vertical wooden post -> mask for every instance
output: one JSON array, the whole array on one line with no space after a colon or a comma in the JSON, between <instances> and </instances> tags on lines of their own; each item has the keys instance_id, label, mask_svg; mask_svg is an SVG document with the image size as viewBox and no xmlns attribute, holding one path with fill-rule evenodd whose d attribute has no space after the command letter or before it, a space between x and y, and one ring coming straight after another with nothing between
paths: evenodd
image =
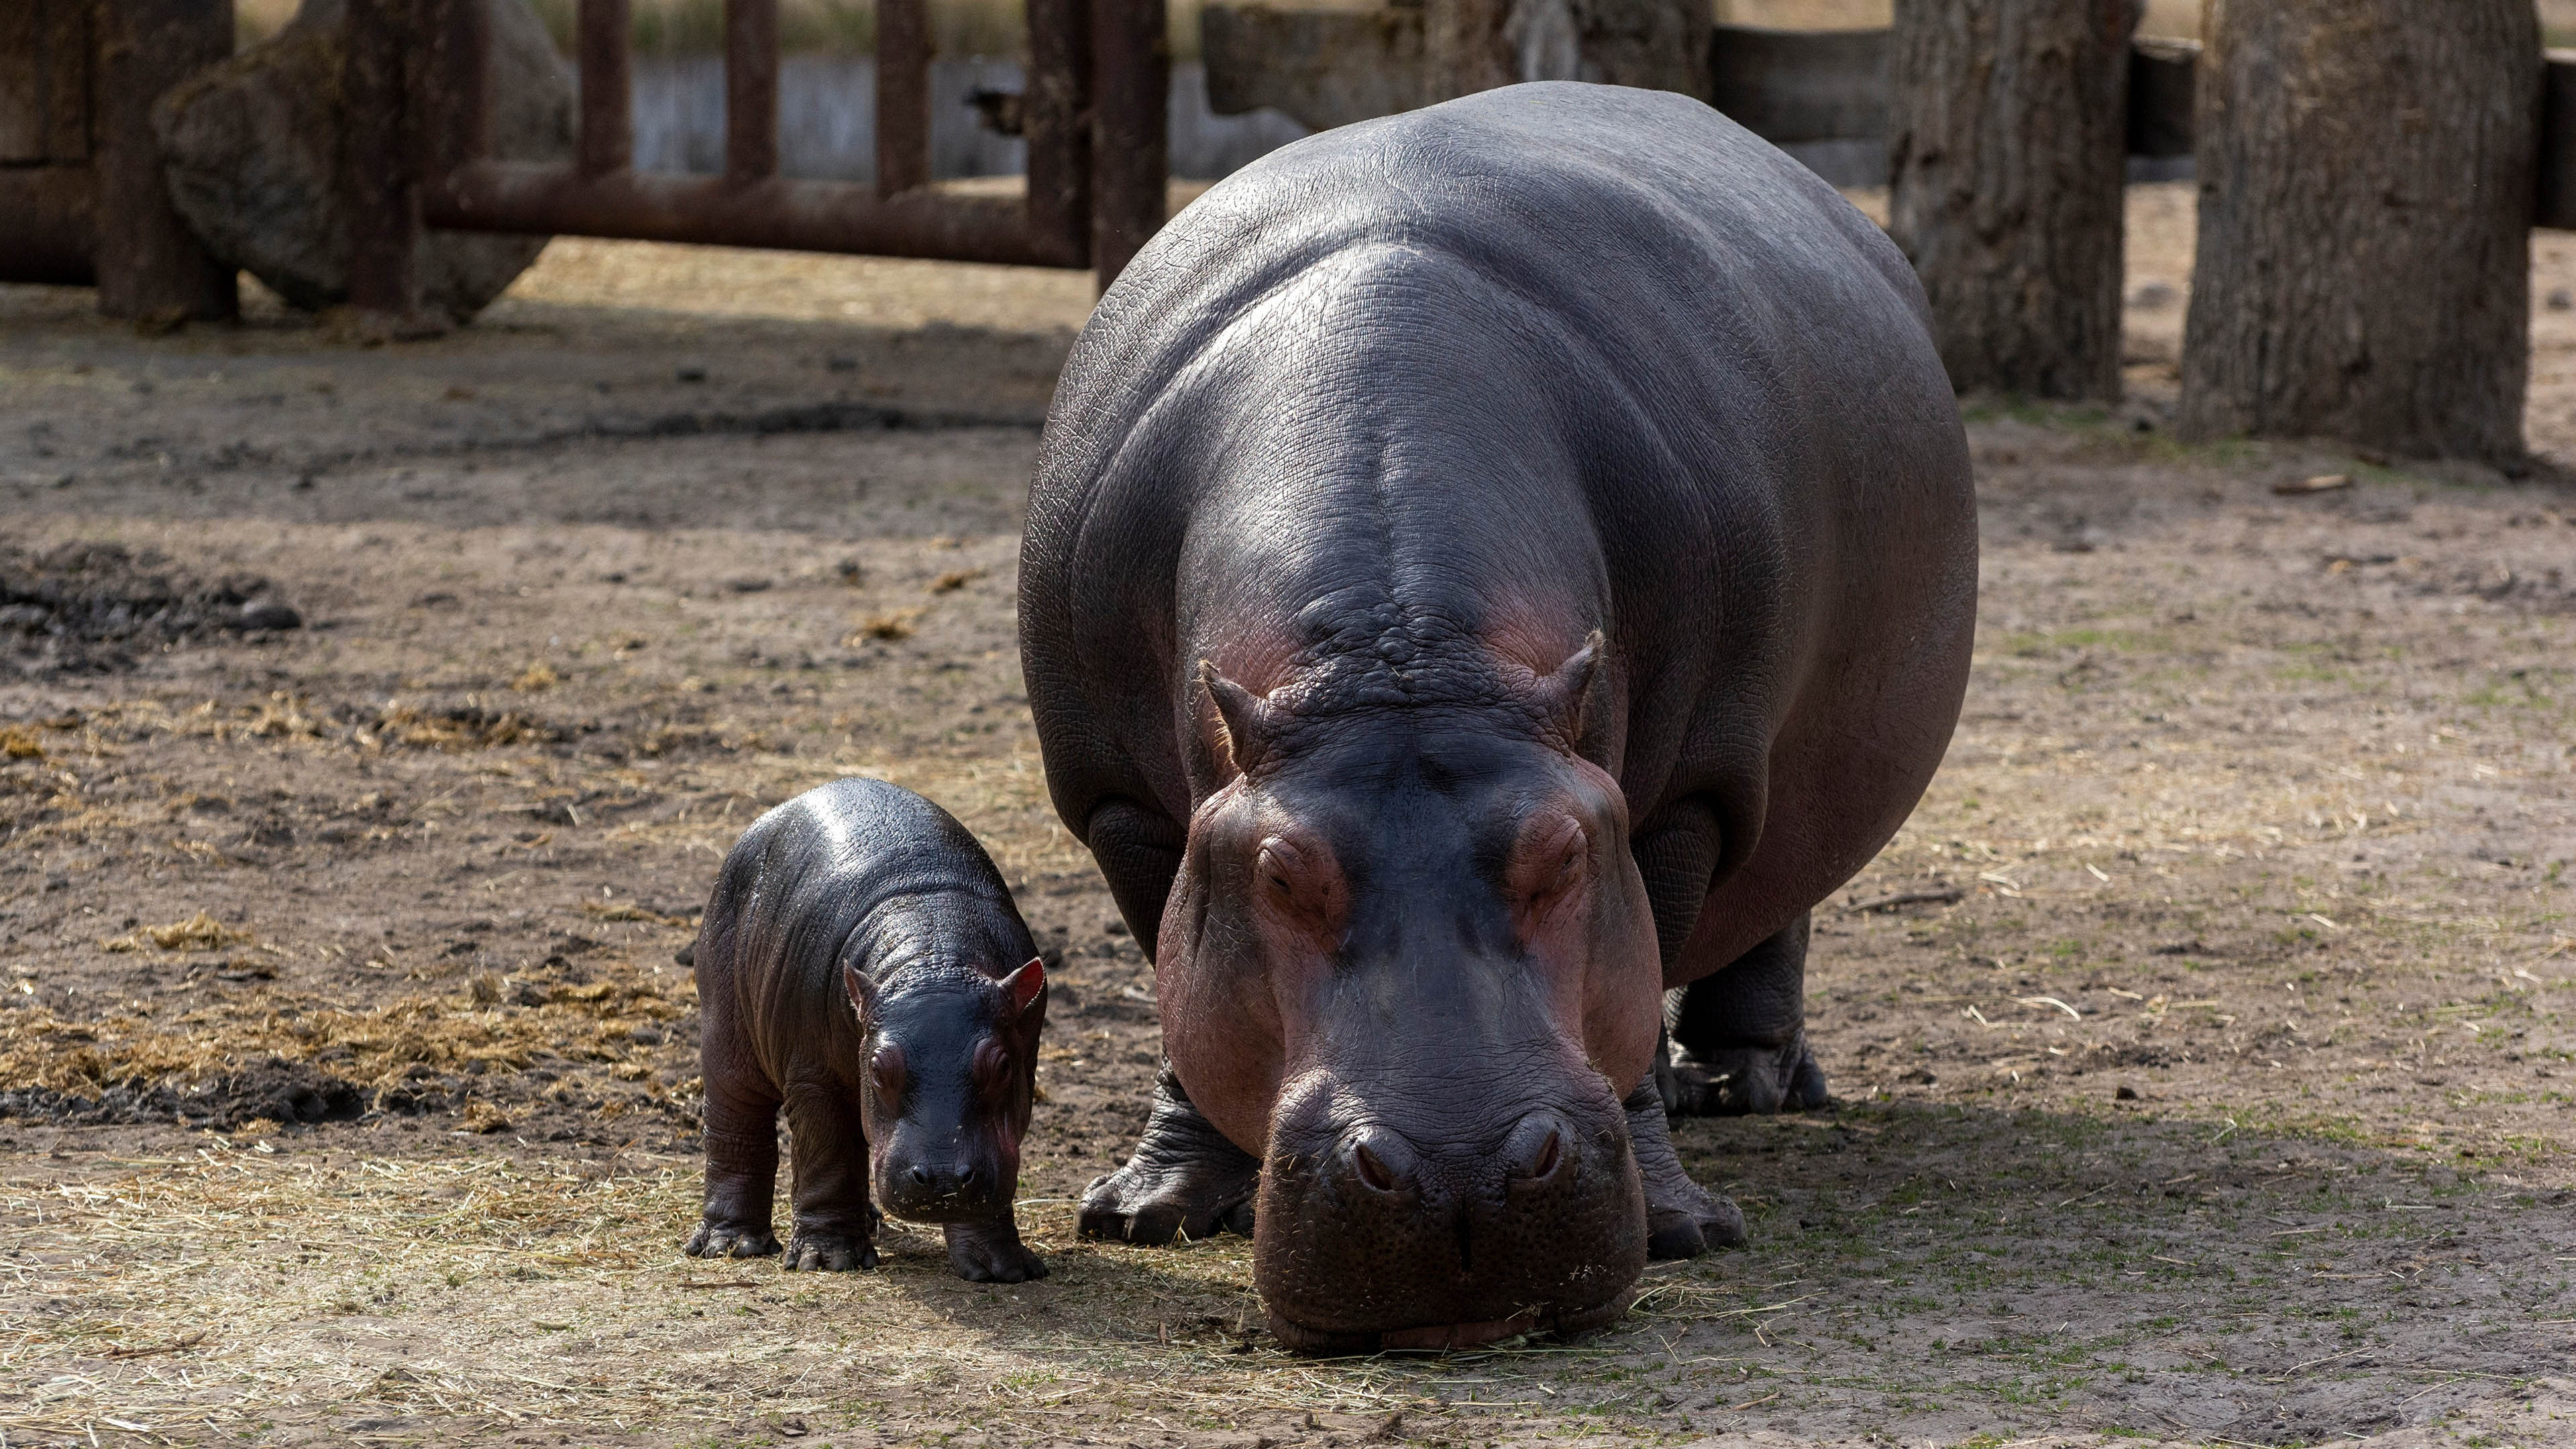
<instances>
[{"instance_id":1,"label":"vertical wooden post","mask_svg":"<svg viewBox=\"0 0 2576 1449\"><path fill-rule=\"evenodd\" d=\"M1165 220L1168 156L1169 53L1164 0L1090 0L1093 62L1093 260L1097 284L1104 293Z\"/></svg>"},{"instance_id":2,"label":"vertical wooden post","mask_svg":"<svg viewBox=\"0 0 2576 1449\"><path fill-rule=\"evenodd\" d=\"M594 176L629 169L632 161L631 0L580 0L577 43L580 105L579 164L583 174Z\"/></svg>"},{"instance_id":3,"label":"vertical wooden post","mask_svg":"<svg viewBox=\"0 0 2576 1449\"><path fill-rule=\"evenodd\" d=\"M1023 132L1027 143L1028 223L1035 234L1059 241L1066 264L1081 265L1091 256L1091 148L1089 14L1085 0L1029 0L1030 65L1023 91Z\"/></svg>"},{"instance_id":4,"label":"vertical wooden post","mask_svg":"<svg viewBox=\"0 0 2576 1449\"><path fill-rule=\"evenodd\" d=\"M777 172L779 38L776 0L725 0L726 173L729 180L744 182L771 177Z\"/></svg>"},{"instance_id":5,"label":"vertical wooden post","mask_svg":"<svg viewBox=\"0 0 2576 1449\"><path fill-rule=\"evenodd\" d=\"M150 106L170 86L198 68L231 55L234 23L230 0L97 0L92 19L91 143L97 234L98 306L104 315L168 323L234 317L238 308L235 270L207 251L181 221L168 196L161 156L150 122Z\"/></svg>"},{"instance_id":6,"label":"vertical wooden post","mask_svg":"<svg viewBox=\"0 0 2576 1449\"><path fill-rule=\"evenodd\" d=\"M345 104L344 191L349 207L350 253L348 284L352 306L402 327L419 311L415 258L421 231L416 149L404 60L414 35L412 0L346 0L342 81Z\"/></svg>"},{"instance_id":7,"label":"vertical wooden post","mask_svg":"<svg viewBox=\"0 0 2576 1449\"><path fill-rule=\"evenodd\" d=\"M876 189L881 198L928 185L931 180L929 76L932 54L926 0L876 0Z\"/></svg>"}]
</instances>

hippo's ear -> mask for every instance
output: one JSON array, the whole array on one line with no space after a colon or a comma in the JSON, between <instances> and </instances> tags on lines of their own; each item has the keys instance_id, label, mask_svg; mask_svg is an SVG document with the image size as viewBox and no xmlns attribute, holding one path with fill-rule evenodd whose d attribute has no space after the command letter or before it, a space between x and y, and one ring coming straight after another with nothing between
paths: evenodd
<instances>
[{"instance_id":1,"label":"hippo's ear","mask_svg":"<svg viewBox=\"0 0 2576 1449\"><path fill-rule=\"evenodd\" d=\"M1046 988L1047 980L1042 958L1033 958L997 982L1014 1021L1027 1015L1031 1009L1042 1001Z\"/></svg>"},{"instance_id":2,"label":"hippo's ear","mask_svg":"<svg viewBox=\"0 0 2576 1449\"><path fill-rule=\"evenodd\" d=\"M1533 698L1541 717L1548 720L1570 749L1581 736L1590 689L1598 673L1597 664L1605 644L1604 634L1596 629L1589 633L1582 647L1562 662L1554 671L1538 680Z\"/></svg>"},{"instance_id":3,"label":"hippo's ear","mask_svg":"<svg viewBox=\"0 0 2576 1449\"><path fill-rule=\"evenodd\" d=\"M852 962L846 961L842 963L843 978L848 998L863 1031L874 1013L877 993L873 981Z\"/></svg>"},{"instance_id":4,"label":"hippo's ear","mask_svg":"<svg viewBox=\"0 0 2576 1449\"><path fill-rule=\"evenodd\" d=\"M1226 732L1225 747L1237 772L1249 773L1268 750L1269 703L1220 673L1211 661L1202 659L1199 664L1199 680L1214 702Z\"/></svg>"}]
</instances>

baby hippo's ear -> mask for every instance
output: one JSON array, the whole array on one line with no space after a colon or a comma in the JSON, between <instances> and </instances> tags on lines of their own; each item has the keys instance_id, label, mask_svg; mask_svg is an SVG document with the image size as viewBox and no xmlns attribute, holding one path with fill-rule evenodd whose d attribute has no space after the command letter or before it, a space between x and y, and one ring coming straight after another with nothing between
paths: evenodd
<instances>
[{"instance_id":1,"label":"baby hippo's ear","mask_svg":"<svg viewBox=\"0 0 2576 1449\"><path fill-rule=\"evenodd\" d=\"M844 961L843 966L843 977L848 999L863 1031L871 1020L876 1006L876 989L873 982L852 962Z\"/></svg>"},{"instance_id":2,"label":"baby hippo's ear","mask_svg":"<svg viewBox=\"0 0 2576 1449\"><path fill-rule=\"evenodd\" d=\"M1043 1001L1047 983L1042 958L1033 958L999 981L999 986L1003 994L1013 1021L1025 1018L1032 1008Z\"/></svg>"}]
</instances>

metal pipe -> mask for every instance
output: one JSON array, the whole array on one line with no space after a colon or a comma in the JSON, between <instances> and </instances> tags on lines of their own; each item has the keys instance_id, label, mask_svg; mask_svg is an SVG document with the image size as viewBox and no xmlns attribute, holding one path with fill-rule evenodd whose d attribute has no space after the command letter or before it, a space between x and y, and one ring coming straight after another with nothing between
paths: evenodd
<instances>
[{"instance_id":1,"label":"metal pipe","mask_svg":"<svg viewBox=\"0 0 2576 1449\"><path fill-rule=\"evenodd\" d=\"M631 32L631 0L580 0L578 42L580 102L579 166L587 176L627 169L632 164L632 73L629 40Z\"/></svg>"},{"instance_id":2,"label":"metal pipe","mask_svg":"<svg viewBox=\"0 0 2576 1449\"><path fill-rule=\"evenodd\" d=\"M440 228L607 237L657 241L1059 267L1081 266L1083 260L1059 238L1036 234L1026 225L1024 202L1011 195L958 195L925 188L883 200L871 188L851 183L770 178L746 181L708 176L624 171L589 177L570 164L485 161L463 166L425 199L426 221Z\"/></svg>"},{"instance_id":3,"label":"metal pipe","mask_svg":"<svg viewBox=\"0 0 2576 1449\"><path fill-rule=\"evenodd\" d=\"M877 194L888 198L929 184L931 177L929 133L929 81L931 49L926 0L875 0L877 175Z\"/></svg>"},{"instance_id":4,"label":"metal pipe","mask_svg":"<svg viewBox=\"0 0 2576 1449\"><path fill-rule=\"evenodd\" d=\"M1097 283L1103 292L1165 220L1167 182L1169 58L1164 0L1090 0L1093 71L1093 230L1091 252Z\"/></svg>"},{"instance_id":5,"label":"metal pipe","mask_svg":"<svg viewBox=\"0 0 2576 1449\"><path fill-rule=\"evenodd\" d=\"M1090 258L1091 152L1089 12L1086 0L1027 0L1030 60L1022 98L1023 133L1026 139L1028 224L1034 235L1063 239L1064 247L1085 266Z\"/></svg>"},{"instance_id":6,"label":"metal pipe","mask_svg":"<svg viewBox=\"0 0 2576 1449\"><path fill-rule=\"evenodd\" d=\"M726 178L738 183L774 176L777 169L779 44L776 0L725 0Z\"/></svg>"}]
</instances>

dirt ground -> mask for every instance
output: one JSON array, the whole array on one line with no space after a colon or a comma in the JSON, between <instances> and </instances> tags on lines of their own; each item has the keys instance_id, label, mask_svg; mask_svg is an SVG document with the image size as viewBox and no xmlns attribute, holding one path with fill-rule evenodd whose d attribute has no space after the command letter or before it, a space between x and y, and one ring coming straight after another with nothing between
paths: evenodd
<instances>
[{"instance_id":1,"label":"dirt ground","mask_svg":"<svg viewBox=\"0 0 2576 1449\"><path fill-rule=\"evenodd\" d=\"M436 342L371 349L261 302L242 325L147 339L92 318L87 293L0 287L0 1443L1282 1445L1592 1443L2549 1445L2576 1442L2575 1038L2576 822L2576 312L2536 305L2532 434L2546 466L2523 481L2285 444L2176 445L2165 433L2190 258L2187 187L2133 196L2130 401L2098 412L1969 405L1985 520L1983 619L1971 696L1947 765L1906 831L1818 917L1810 1028L1840 1101L1831 1112L1679 1126L1686 1163L1747 1207L1752 1247L1650 1272L1628 1320L1597 1335L1441 1357L1295 1360L1261 1333L1242 1239L1152 1251L1076 1241L1073 1202L1138 1129L1157 1039L1150 973L1045 798L1012 645L1015 532L1044 398L1089 294L1075 275L560 241L479 326ZM1059 970L1021 1215L1054 1276L1012 1288L954 1281L931 1234L890 1224L879 1272L816 1278L677 1254L696 1211L694 1002L673 955L732 835L770 802L853 771L889 777L943 800L988 841ZM2576 285L2576 243L2543 236L2534 297ZM2273 486L2329 472L2354 487L2281 497Z\"/></svg>"}]
</instances>

